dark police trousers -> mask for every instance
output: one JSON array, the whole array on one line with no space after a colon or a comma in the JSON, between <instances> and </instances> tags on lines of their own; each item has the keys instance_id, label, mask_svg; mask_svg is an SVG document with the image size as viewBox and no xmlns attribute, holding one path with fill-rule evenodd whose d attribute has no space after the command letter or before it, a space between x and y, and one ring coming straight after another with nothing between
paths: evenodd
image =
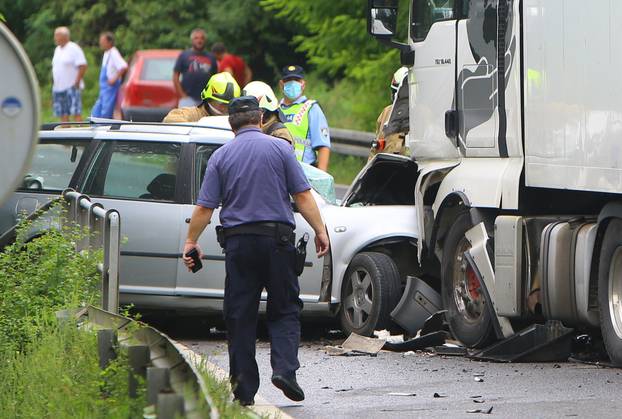
<instances>
[{"instance_id":1,"label":"dark police trousers","mask_svg":"<svg viewBox=\"0 0 622 419\"><path fill-rule=\"evenodd\" d=\"M300 312L302 308L302 302L299 297L300 289L294 269L295 251L294 244L278 242L274 237L255 235L236 235L226 239L226 267L227 277L225 286L224 315L228 333L228 346L230 369L230 377L236 398L243 400L252 400L259 387L259 370L255 359L256 347L256 334L260 296L264 286L267 291L267 323L271 346L271 364L273 373L292 376L300 366L298 360L298 349L300 338Z\"/></svg>"}]
</instances>

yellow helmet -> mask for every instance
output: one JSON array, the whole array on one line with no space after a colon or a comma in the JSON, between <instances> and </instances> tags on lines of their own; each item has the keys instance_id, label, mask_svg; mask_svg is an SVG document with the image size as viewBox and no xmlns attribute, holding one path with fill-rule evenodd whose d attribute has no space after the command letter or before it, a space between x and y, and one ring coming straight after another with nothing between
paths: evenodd
<instances>
[{"instance_id":1,"label":"yellow helmet","mask_svg":"<svg viewBox=\"0 0 622 419\"><path fill-rule=\"evenodd\" d=\"M231 74L227 72L222 72L217 74L216 74L210 78L206 86L201 93L201 98L203 101L212 100L222 103L227 104L233 99L240 96L240 92L241 90L238 84Z\"/></svg>"},{"instance_id":2,"label":"yellow helmet","mask_svg":"<svg viewBox=\"0 0 622 419\"><path fill-rule=\"evenodd\" d=\"M271 87L265 83L260 81L252 81L244 87L242 95L245 96L253 96L257 98L259 102L259 107L268 111L273 112L279 110L279 104L278 100Z\"/></svg>"}]
</instances>

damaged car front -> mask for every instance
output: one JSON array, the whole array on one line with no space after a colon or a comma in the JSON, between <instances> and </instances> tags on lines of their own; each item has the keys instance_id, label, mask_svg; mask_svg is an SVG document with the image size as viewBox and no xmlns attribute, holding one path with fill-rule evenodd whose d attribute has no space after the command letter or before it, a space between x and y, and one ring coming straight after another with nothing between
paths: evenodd
<instances>
[{"instance_id":1,"label":"damaged car front","mask_svg":"<svg viewBox=\"0 0 622 419\"><path fill-rule=\"evenodd\" d=\"M331 240L331 268L330 300L344 331L370 336L375 330L392 327L391 313L400 300L409 276L423 276L424 271L417 261L418 239L414 189L418 172L416 163L407 157L387 154L379 154L367 164L357 177L346 194L340 206L324 205L322 211Z\"/></svg>"}]
</instances>

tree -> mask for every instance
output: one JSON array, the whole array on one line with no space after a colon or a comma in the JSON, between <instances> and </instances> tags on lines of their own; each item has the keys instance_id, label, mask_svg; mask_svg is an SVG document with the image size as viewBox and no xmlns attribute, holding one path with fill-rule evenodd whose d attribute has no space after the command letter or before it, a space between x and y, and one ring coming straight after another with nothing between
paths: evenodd
<instances>
[{"instance_id":1,"label":"tree","mask_svg":"<svg viewBox=\"0 0 622 419\"><path fill-rule=\"evenodd\" d=\"M399 52L380 44L367 33L366 13L368 0L335 1L331 0L262 0L261 4L266 10L275 12L279 18L296 23L305 31L295 36L293 40L297 46L297 50L305 53L309 62L326 78L333 81L345 78L345 83L349 82L349 94L358 99L352 101L352 111L365 128L370 129L374 126L375 118L389 99L389 85L393 73L400 65ZM408 1L400 0L399 28L404 31L407 27Z\"/></svg>"}]
</instances>

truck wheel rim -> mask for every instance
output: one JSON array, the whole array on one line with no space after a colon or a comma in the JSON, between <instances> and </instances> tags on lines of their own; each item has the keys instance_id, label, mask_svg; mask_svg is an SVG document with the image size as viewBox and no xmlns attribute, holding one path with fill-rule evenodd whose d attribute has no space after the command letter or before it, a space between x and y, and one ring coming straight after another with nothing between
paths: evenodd
<instances>
[{"instance_id":1,"label":"truck wheel rim","mask_svg":"<svg viewBox=\"0 0 622 419\"><path fill-rule=\"evenodd\" d=\"M464 252L470 249L470 244L465 237L458 244L454 258L455 261L453 271L453 298L458 311L467 322L471 324L477 323L482 317L484 310L484 298L481 287L481 283L473 269L464 257Z\"/></svg>"},{"instance_id":2,"label":"truck wheel rim","mask_svg":"<svg viewBox=\"0 0 622 419\"><path fill-rule=\"evenodd\" d=\"M610 318L615 332L619 339L622 339L622 247L618 247L615 251L610 265L608 283L608 295Z\"/></svg>"},{"instance_id":3,"label":"truck wheel rim","mask_svg":"<svg viewBox=\"0 0 622 419\"><path fill-rule=\"evenodd\" d=\"M346 296L344 300L345 312L349 322L356 328L359 329L363 327L370 317L373 305L373 288L370 274L365 269L356 269L350 276L349 280L346 284Z\"/></svg>"}]
</instances>

